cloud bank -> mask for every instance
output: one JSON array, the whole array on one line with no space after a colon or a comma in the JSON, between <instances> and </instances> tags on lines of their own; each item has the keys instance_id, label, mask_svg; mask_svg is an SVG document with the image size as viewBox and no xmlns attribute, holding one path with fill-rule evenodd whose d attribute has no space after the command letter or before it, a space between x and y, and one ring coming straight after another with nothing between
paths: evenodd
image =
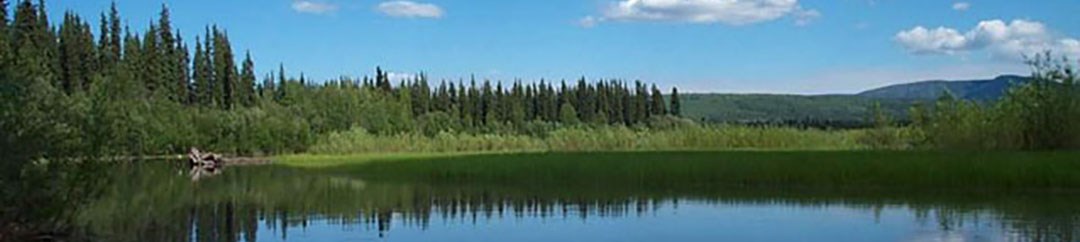
<instances>
[{"instance_id":1,"label":"cloud bank","mask_svg":"<svg viewBox=\"0 0 1080 242\"><path fill-rule=\"evenodd\" d=\"M897 33L895 39L901 46L911 53L922 55L950 55L985 50L989 50L993 56L1008 59L1019 59L1045 51L1051 51L1058 55L1063 55L1075 58L1080 56L1080 41L1074 38L1066 37L1059 37L1052 33L1043 23L1029 20L1014 20L1007 23L1001 20L989 20L981 22L969 31L962 33L954 28L940 27L932 29L920 26Z\"/></svg>"},{"instance_id":2,"label":"cloud bank","mask_svg":"<svg viewBox=\"0 0 1080 242\"><path fill-rule=\"evenodd\" d=\"M958 11L966 11L970 9L971 8L971 4L968 2L957 2L952 5L952 9Z\"/></svg>"},{"instance_id":3,"label":"cloud bank","mask_svg":"<svg viewBox=\"0 0 1080 242\"><path fill-rule=\"evenodd\" d=\"M796 0L622 0L609 4L602 12L601 17L587 16L581 20L582 26L592 26L599 22L611 20L616 21L663 21L697 23L705 24L718 23L734 26L740 26L776 20L788 16L794 16L796 25L805 25L820 17L821 13L815 10L802 8ZM583 24L588 22L593 24Z\"/></svg>"},{"instance_id":4,"label":"cloud bank","mask_svg":"<svg viewBox=\"0 0 1080 242\"><path fill-rule=\"evenodd\" d=\"M319 2L307 0L294 0L292 6L293 10L301 13L314 14L325 14L332 13L338 10L337 6L329 3Z\"/></svg>"},{"instance_id":5,"label":"cloud bank","mask_svg":"<svg viewBox=\"0 0 1080 242\"><path fill-rule=\"evenodd\" d=\"M401 0L402 1L394 1L384 2L378 5L377 9L384 14L394 17L411 18L440 18L444 16L444 10L437 5L425 3L421 3Z\"/></svg>"}]
</instances>

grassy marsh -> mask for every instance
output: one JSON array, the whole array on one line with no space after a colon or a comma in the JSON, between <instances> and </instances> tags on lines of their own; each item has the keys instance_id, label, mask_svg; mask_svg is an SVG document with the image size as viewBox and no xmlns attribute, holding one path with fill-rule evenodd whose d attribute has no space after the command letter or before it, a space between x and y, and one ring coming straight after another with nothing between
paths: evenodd
<instances>
[{"instance_id":1,"label":"grassy marsh","mask_svg":"<svg viewBox=\"0 0 1080 242\"><path fill-rule=\"evenodd\" d=\"M336 156L291 156L280 159L280 163L289 166L324 169L356 176L392 179L426 180L432 182L481 182L519 185L540 184L561 184L602 185L616 183L636 183L648 186L676 185L697 188L721 186L766 187L833 189L992 190L1080 190L1080 152L944 152L922 151L736 151L715 152L695 151L672 151L665 152L516 153L488 153L484 154L448 153Z\"/></svg>"}]
</instances>

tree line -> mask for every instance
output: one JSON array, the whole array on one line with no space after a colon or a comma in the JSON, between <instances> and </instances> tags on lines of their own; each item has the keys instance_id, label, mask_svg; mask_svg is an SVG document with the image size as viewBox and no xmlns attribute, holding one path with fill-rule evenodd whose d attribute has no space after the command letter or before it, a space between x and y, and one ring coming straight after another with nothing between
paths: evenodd
<instances>
[{"instance_id":1,"label":"tree line","mask_svg":"<svg viewBox=\"0 0 1080 242\"><path fill-rule=\"evenodd\" d=\"M615 80L600 81L591 83L582 78L570 86L564 81L559 84L542 80L536 83L513 82L504 87L502 82L493 82L486 80L480 83L473 77L467 83L461 80L455 82L441 81L437 87L431 86L426 75L422 73L406 80L401 80L396 86L392 85L388 73L377 67L374 79L365 78L357 80L343 79L329 82L323 85L335 85L341 88L360 89L392 97L407 105L413 117L423 119L435 115L446 115L467 127L479 127L495 125L518 125L528 122L554 122L570 124L584 123L599 124L632 125L643 123L653 116L679 116L681 111L677 88L673 88L668 99L655 84L650 87L639 81L632 83ZM287 89L280 88L277 98L279 102L287 98ZM279 79L279 85L289 85L285 79ZM265 82L267 87L274 88L269 82Z\"/></svg>"},{"instance_id":2,"label":"tree line","mask_svg":"<svg viewBox=\"0 0 1080 242\"><path fill-rule=\"evenodd\" d=\"M189 43L172 23L169 9L163 5L159 15L142 33L124 24L115 3L99 17L97 36L93 33L90 21L70 11L58 25L51 24L43 1L19 0L14 6L14 16L9 22L6 0L0 0L4 10L0 20L0 56L0 84L3 88L3 123L5 130L18 130L4 135L5 149L29 158L175 153L197 146L229 153L260 154L302 151L319 134L359 127L377 135L416 132L432 135L445 132L537 134L561 125L643 125L651 119L680 116L681 108L676 88L666 95L655 85L615 80L587 81L584 77L574 83L475 80L440 81L436 86L422 73L409 78L391 80L390 74L377 67L373 77L343 78L318 82L287 75L284 65L258 79L250 51L238 58L226 31L211 24Z\"/></svg>"}]
</instances>

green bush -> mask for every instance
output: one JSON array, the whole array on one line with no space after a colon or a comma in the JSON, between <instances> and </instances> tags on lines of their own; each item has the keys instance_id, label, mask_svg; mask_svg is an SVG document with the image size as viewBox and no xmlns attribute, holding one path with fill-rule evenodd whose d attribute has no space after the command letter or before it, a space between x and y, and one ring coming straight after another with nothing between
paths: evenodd
<instances>
[{"instance_id":1,"label":"green bush","mask_svg":"<svg viewBox=\"0 0 1080 242\"><path fill-rule=\"evenodd\" d=\"M925 123L918 126L930 146L943 149L997 149L1020 150L1055 150L1080 148L1080 124L1074 119L1080 116L1080 91L1076 83L1078 78L1072 66L1064 60L1051 59L1049 53L1037 56L1031 63L1035 70L1031 81L1010 90L1000 102L987 104L956 100L947 95L939 101Z\"/></svg>"}]
</instances>

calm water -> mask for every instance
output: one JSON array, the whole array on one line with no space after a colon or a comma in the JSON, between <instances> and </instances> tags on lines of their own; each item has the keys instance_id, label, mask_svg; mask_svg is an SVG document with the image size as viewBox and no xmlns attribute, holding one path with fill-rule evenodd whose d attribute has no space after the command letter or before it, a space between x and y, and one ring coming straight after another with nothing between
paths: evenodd
<instances>
[{"instance_id":1,"label":"calm water","mask_svg":"<svg viewBox=\"0 0 1080 242\"><path fill-rule=\"evenodd\" d=\"M103 198L84 209L81 219L100 239L110 241L1075 241L1080 239L1080 196L1065 194L1027 194L867 191L729 188L697 185L693 188L649 185L641 182L599 181L589 184L568 185L563 183L512 185L453 180L364 177L333 169L317 171L270 166L230 168L220 176L193 182L174 165L132 165L117 172L117 178Z\"/></svg>"}]
</instances>

